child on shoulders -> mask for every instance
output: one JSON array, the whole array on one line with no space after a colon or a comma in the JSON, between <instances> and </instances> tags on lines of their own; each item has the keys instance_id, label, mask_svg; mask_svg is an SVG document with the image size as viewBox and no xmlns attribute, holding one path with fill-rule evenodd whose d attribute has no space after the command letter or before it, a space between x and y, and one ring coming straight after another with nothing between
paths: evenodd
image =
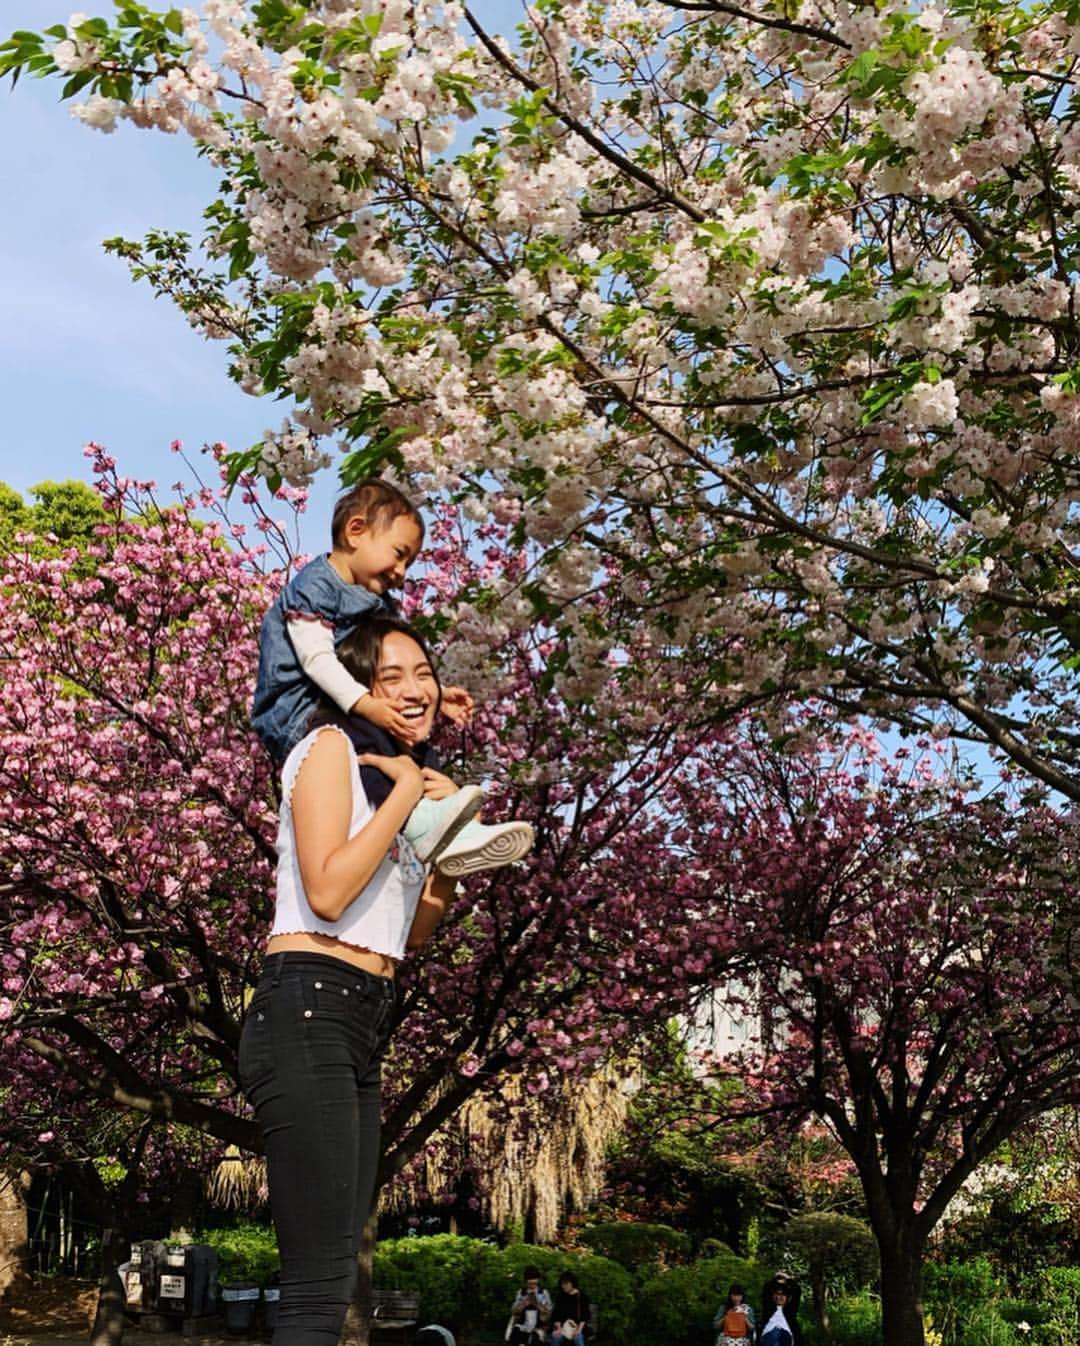
<instances>
[{"instance_id":1,"label":"child on shoulders","mask_svg":"<svg viewBox=\"0 0 1080 1346\"><path fill-rule=\"evenodd\" d=\"M399 749L392 735L409 743L420 767L438 771L438 757L426 742L417 742L409 708L371 695L371 690L356 680L336 657L336 644L368 617L398 614L392 591L400 586L423 544L424 526L418 510L399 490L385 482L370 478L345 491L334 507L329 555L317 557L290 579L264 618L261 631L259 668L252 710L252 724L278 766L308 731L308 722L322 691L348 716L349 735L357 752L396 755ZM474 820L483 802L483 790L474 785L457 789L444 798L420 800L402 832L420 860L453 877L506 864L525 856L533 844L533 828L521 820L489 826ZM456 723L467 723L474 703L464 688L444 688L440 708ZM377 807L388 796L392 782L373 767L360 768L368 799Z\"/></svg>"}]
</instances>

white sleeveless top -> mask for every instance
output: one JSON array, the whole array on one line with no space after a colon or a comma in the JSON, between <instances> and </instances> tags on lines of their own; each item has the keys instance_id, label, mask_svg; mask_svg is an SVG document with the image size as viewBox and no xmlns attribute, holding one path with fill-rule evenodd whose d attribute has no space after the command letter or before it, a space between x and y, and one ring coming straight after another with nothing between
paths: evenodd
<instances>
[{"instance_id":1,"label":"white sleeveless top","mask_svg":"<svg viewBox=\"0 0 1080 1346\"><path fill-rule=\"evenodd\" d=\"M328 731L340 734L348 746L352 807L348 836L355 836L376 812L365 794L353 748L343 731L329 724L312 731L293 748L284 762L277 848L276 906L271 935L307 932L331 936L351 945L399 960L405 955L406 943L427 873L404 837L399 835L371 879L336 922L323 921L311 910L303 886L297 854L292 811L292 796L297 774L319 733Z\"/></svg>"}]
</instances>

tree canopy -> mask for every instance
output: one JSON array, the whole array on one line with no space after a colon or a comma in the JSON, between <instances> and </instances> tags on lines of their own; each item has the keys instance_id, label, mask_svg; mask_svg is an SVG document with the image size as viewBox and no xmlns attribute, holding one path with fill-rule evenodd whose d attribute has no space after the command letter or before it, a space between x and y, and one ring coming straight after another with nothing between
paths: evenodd
<instances>
[{"instance_id":1,"label":"tree canopy","mask_svg":"<svg viewBox=\"0 0 1080 1346\"><path fill-rule=\"evenodd\" d=\"M235 465L298 482L329 464L336 436L347 478L389 462L430 495L467 493L475 509L508 523L533 560L528 585L479 584L469 607L517 628L554 609L578 667L610 649L630 661L644 640L682 663L659 694L687 687L704 716L751 692L816 693L847 711L970 737L991 746L1068 797L1077 798L1076 441L1080 411L1075 290L1080 163L1073 0L959 0L853 8L842 0L815 0L796 11L771 1L659 0L633 5L537 0L515 32L494 32L481 10L451 3L208 0L201 8L156 10L124 0L116 15L15 35L0 50L0 71L59 76L86 124L108 132L118 121L191 136L223 172L221 195L207 205L206 251L164 225L143 241L108 245L210 338L228 342L231 375L253 393L295 398L296 412ZM603 633L588 621L585 595L614 575L621 601Z\"/></svg>"}]
</instances>

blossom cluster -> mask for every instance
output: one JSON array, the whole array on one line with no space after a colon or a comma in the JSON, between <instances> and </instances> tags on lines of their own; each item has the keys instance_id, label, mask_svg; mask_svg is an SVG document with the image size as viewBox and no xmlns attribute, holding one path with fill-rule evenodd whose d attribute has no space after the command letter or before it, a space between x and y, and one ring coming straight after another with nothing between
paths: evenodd
<instances>
[{"instance_id":1,"label":"blossom cluster","mask_svg":"<svg viewBox=\"0 0 1080 1346\"><path fill-rule=\"evenodd\" d=\"M749 6L716 18L666 5L535 5L516 34L492 32L460 4L322 0L305 7L302 25L240 0L209 0L148 58L150 37L74 16L60 39L41 40L58 68L89 77L80 116L106 128L118 117L190 134L222 166L226 187L210 209L209 254L245 288L252 321L206 328L232 342L232 371L248 390L292 395L298 410L245 464L271 479L302 483L326 466L326 442L391 466L431 500L470 497L469 509L510 519L536 559L527 584L486 595L475 621L514 631L527 611L559 610L578 670L592 663L598 636L585 599L614 569L623 594L608 651L661 647L691 662L711 643L710 706L723 716L747 694L822 690L905 725L939 719L1003 750L1064 793L1076 796L1075 774L1045 745L1072 741L1079 708L1060 663L1069 657L1080 485L1074 456L1077 386L1068 333L1076 305L1077 241L1064 226L1080 201L1080 141L1072 115L1076 40L1064 0L1031 10L992 4L993 20L947 0L866 8L818 0L797 21ZM189 313L209 311L198 266L183 285L136 247L130 260Z\"/></svg>"}]
</instances>

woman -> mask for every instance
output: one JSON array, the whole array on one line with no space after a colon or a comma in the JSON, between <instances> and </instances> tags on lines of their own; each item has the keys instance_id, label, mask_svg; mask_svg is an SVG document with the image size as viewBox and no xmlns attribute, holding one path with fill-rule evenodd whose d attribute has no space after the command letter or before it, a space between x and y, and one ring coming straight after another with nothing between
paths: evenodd
<instances>
[{"instance_id":1,"label":"woman","mask_svg":"<svg viewBox=\"0 0 1080 1346\"><path fill-rule=\"evenodd\" d=\"M427 873L399 832L420 797L444 798L457 787L439 772L419 768L411 756L363 755L359 760L384 772L394 782L386 800L375 808L368 802L339 713L329 705L314 715L310 732L290 753L283 765L275 917L260 981L248 1010L240 1046L240 1076L263 1132L271 1202L281 1258L281 1296L273 1346L336 1346L352 1292L357 1244L371 1205L379 1153L380 1063L394 1020L394 970L408 947L418 947L435 931L451 895L455 880ZM414 632L397 618L380 617L361 624L337 648L348 670L413 724L418 739L429 734L439 703L439 686L428 651Z\"/></svg>"},{"instance_id":2,"label":"woman","mask_svg":"<svg viewBox=\"0 0 1080 1346\"><path fill-rule=\"evenodd\" d=\"M577 1277L572 1271L566 1270L560 1274L558 1291L555 1297L551 1317L553 1343L560 1340L573 1342L575 1346L584 1346L591 1313L591 1306L588 1297L580 1288Z\"/></svg>"},{"instance_id":3,"label":"woman","mask_svg":"<svg viewBox=\"0 0 1080 1346\"><path fill-rule=\"evenodd\" d=\"M551 1296L541 1285L540 1271L536 1266L530 1264L523 1269L523 1285L514 1300L505 1338L512 1346L535 1346L544 1340L552 1308Z\"/></svg>"},{"instance_id":4,"label":"woman","mask_svg":"<svg viewBox=\"0 0 1080 1346\"><path fill-rule=\"evenodd\" d=\"M755 1335L755 1318L752 1308L746 1303L745 1290L741 1284L733 1283L730 1287L726 1302L716 1315L713 1322L713 1326L717 1333L715 1346L751 1346Z\"/></svg>"}]
</instances>

